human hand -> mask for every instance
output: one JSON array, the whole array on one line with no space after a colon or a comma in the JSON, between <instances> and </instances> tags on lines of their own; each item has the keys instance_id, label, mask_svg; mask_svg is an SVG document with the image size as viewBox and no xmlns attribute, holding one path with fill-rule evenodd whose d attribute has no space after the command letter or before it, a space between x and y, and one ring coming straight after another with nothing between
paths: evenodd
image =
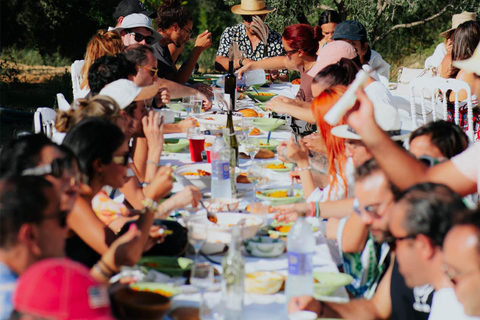
<instances>
[{"instance_id":1,"label":"human hand","mask_svg":"<svg viewBox=\"0 0 480 320\"><path fill-rule=\"evenodd\" d=\"M152 109L148 114L148 115L143 117L142 120L144 134L146 138L148 146L149 153L153 152L161 154L163 147L164 138L163 137L163 129L164 125L163 124L159 126L159 120L162 115L158 112L154 112Z\"/></svg>"},{"instance_id":2,"label":"human hand","mask_svg":"<svg viewBox=\"0 0 480 320\"><path fill-rule=\"evenodd\" d=\"M195 94L194 94L196 98L201 99L203 102L203 106L204 110L208 110L211 109L212 105L212 103L210 99L203 93L197 90L196 90Z\"/></svg>"},{"instance_id":3,"label":"human hand","mask_svg":"<svg viewBox=\"0 0 480 320\"><path fill-rule=\"evenodd\" d=\"M289 299L291 300L288 303L288 313L291 313L304 310L312 311L317 313L318 316L322 310L322 306L320 302L316 300L311 296L296 296Z\"/></svg>"},{"instance_id":4,"label":"human hand","mask_svg":"<svg viewBox=\"0 0 480 320\"><path fill-rule=\"evenodd\" d=\"M122 245L130 242L134 240L142 234L135 223L130 223L128 230L124 234L119 237L111 244L106 252L102 255L101 260L109 268L114 271L119 271L120 266L116 264L115 259L115 254L118 248Z\"/></svg>"},{"instance_id":5,"label":"human hand","mask_svg":"<svg viewBox=\"0 0 480 320\"><path fill-rule=\"evenodd\" d=\"M181 191L176 194L172 197L171 198L173 202L173 209L176 209L183 208L188 205L192 205L193 208L197 207L202 196L201 192L199 188L195 186L185 186L185 188Z\"/></svg>"},{"instance_id":6,"label":"human hand","mask_svg":"<svg viewBox=\"0 0 480 320\"><path fill-rule=\"evenodd\" d=\"M252 70L252 63L245 63L246 59L244 59L242 63L243 63L243 66L236 71L237 76L238 80L240 80L245 72Z\"/></svg>"},{"instance_id":7,"label":"human hand","mask_svg":"<svg viewBox=\"0 0 480 320\"><path fill-rule=\"evenodd\" d=\"M198 35L196 39L194 47L196 47L203 51L211 47L212 43L212 33L207 30L205 30L205 31Z\"/></svg>"},{"instance_id":8,"label":"human hand","mask_svg":"<svg viewBox=\"0 0 480 320\"><path fill-rule=\"evenodd\" d=\"M302 140L307 148L312 151L326 154L327 152L325 141L321 135L321 134L316 132L309 135L305 136Z\"/></svg>"},{"instance_id":9,"label":"human hand","mask_svg":"<svg viewBox=\"0 0 480 320\"><path fill-rule=\"evenodd\" d=\"M168 104L170 101L170 93L168 89L164 87L160 87L158 91L156 96L158 101L159 100L160 100L162 104Z\"/></svg>"},{"instance_id":10,"label":"human hand","mask_svg":"<svg viewBox=\"0 0 480 320\"><path fill-rule=\"evenodd\" d=\"M293 137L291 138L286 143L286 152L283 152L282 156L286 157L290 162L293 162L303 166L308 166L308 150L303 141L301 139L298 143L294 141Z\"/></svg>"},{"instance_id":11,"label":"human hand","mask_svg":"<svg viewBox=\"0 0 480 320\"><path fill-rule=\"evenodd\" d=\"M150 182L146 188L144 192L146 197L150 198L156 201L163 197L169 193L173 186L173 180L171 175L172 171L171 166L162 166L156 173L154 177Z\"/></svg>"},{"instance_id":12,"label":"human hand","mask_svg":"<svg viewBox=\"0 0 480 320\"><path fill-rule=\"evenodd\" d=\"M271 81L281 80L279 79L280 77L280 72L277 70L270 70L270 77Z\"/></svg>"},{"instance_id":13,"label":"human hand","mask_svg":"<svg viewBox=\"0 0 480 320\"><path fill-rule=\"evenodd\" d=\"M277 113L288 113L289 106L291 106L292 99L282 96L278 96L274 98L273 98L267 102L265 106L266 110L271 110Z\"/></svg>"},{"instance_id":14,"label":"human hand","mask_svg":"<svg viewBox=\"0 0 480 320\"><path fill-rule=\"evenodd\" d=\"M197 122L196 118L190 117L186 119L179 122L178 125L181 132L188 132L186 131L190 128L194 128L196 126Z\"/></svg>"},{"instance_id":15,"label":"human hand","mask_svg":"<svg viewBox=\"0 0 480 320\"><path fill-rule=\"evenodd\" d=\"M275 214L274 219L281 222L292 222L296 221L298 217L298 213L307 213L307 214L311 212L311 205L308 203L296 203L294 204L282 205L274 207L274 209L277 213Z\"/></svg>"}]
</instances>

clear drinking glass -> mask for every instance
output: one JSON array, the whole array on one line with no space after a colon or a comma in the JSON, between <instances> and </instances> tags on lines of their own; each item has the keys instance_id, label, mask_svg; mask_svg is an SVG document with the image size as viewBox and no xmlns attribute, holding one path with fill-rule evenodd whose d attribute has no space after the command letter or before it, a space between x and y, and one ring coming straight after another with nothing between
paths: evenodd
<instances>
[{"instance_id":1,"label":"clear drinking glass","mask_svg":"<svg viewBox=\"0 0 480 320\"><path fill-rule=\"evenodd\" d=\"M262 179L264 175L264 171L262 165L257 162L252 161L252 165L250 165L247 169L247 178L254 186L254 192L255 200L253 201L257 201L256 195L257 193L257 186L258 184Z\"/></svg>"},{"instance_id":2,"label":"clear drinking glass","mask_svg":"<svg viewBox=\"0 0 480 320\"><path fill-rule=\"evenodd\" d=\"M185 110L187 114L187 117L189 117L191 110L192 112L193 105L192 105L194 98L193 96L184 96L186 97L182 97L182 103Z\"/></svg>"},{"instance_id":3,"label":"clear drinking glass","mask_svg":"<svg viewBox=\"0 0 480 320\"><path fill-rule=\"evenodd\" d=\"M205 216L194 216L189 218L187 223L188 233L188 237L189 243L193 246L195 253L195 262L198 262L198 258L199 252L203 245L206 241L208 233L208 224L206 220Z\"/></svg>"},{"instance_id":4,"label":"clear drinking glass","mask_svg":"<svg viewBox=\"0 0 480 320\"><path fill-rule=\"evenodd\" d=\"M255 155L260 151L260 147L259 140L256 138L247 137L246 141L245 142L245 148L250 157L253 163Z\"/></svg>"},{"instance_id":5,"label":"clear drinking glass","mask_svg":"<svg viewBox=\"0 0 480 320\"><path fill-rule=\"evenodd\" d=\"M201 296L200 310L199 311L200 319L206 318L201 315L204 314L206 305L204 296L206 290L214 284L214 276L213 267L210 263L206 262L200 263L195 263L192 268L190 278L190 283L194 286L199 289Z\"/></svg>"},{"instance_id":6,"label":"clear drinking glass","mask_svg":"<svg viewBox=\"0 0 480 320\"><path fill-rule=\"evenodd\" d=\"M193 99L192 106L192 110L193 114L200 114L202 109L203 101L199 99Z\"/></svg>"}]
</instances>

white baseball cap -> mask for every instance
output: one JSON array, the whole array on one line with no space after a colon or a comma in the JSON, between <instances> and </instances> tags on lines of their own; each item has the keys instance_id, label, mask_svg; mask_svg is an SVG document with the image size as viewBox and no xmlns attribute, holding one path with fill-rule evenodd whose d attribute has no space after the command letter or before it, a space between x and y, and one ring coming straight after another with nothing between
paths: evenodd
<instances>
[{"instance_id":1,"label":"white baseball cap","mask_svg":"<svg viewBox=\"0 0 480 320\"><path fill-rule=\"evenodd\" d=\"M374 104L374 113L375 119L379 126L390 136L392 140L397 141L407 139L411 131L403 130L402 125L398 111L394 106L387 104ZM353 140L361 140L361 136L356 133L355 130L348 125L340 125L332 128L331 133L335 136L342 138Z\"/></svg>"},{"instance_id":2,"label":"white baseball cap","mask_svg":"<svg viewBox=\"0 0 480 320\"><path fill-rule=\"evenodd\" d=\"M113 29L120 32L126 29L140 28L142 27L152 31L152 36L154 39L153 45L154 44L164 37L157 31L153 28L151 19L145 15L140 13L136 13L125 16L123 20L120 27Z\"/></svg>"},{"instance_id":3,"label":"white baseball cap","mask_svg":"<svg viewBox=\"0 0 480 320\"><path fill-rule=\"evenodd\" d=\"M119 79L105 86L99 93L99 95L104 95L114 99L122 110L129 106L133 101L140 101L152 98L155 96L158 91L158 85L154 84L149 86L141 87L137 86L134 82L127 79Z\"/></svg>"}]
</instances>

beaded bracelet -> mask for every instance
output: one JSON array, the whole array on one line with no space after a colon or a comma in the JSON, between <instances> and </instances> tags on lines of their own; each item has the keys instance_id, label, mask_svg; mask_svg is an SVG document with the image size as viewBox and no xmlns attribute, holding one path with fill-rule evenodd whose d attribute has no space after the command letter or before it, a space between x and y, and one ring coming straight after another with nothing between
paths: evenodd
<instances>
[{"instance_id":1,"label":"beaded bracelet","mask_svg":"<svg viewBox=\"0 0 480 320\"><path fill-rule=\"evenodd\" d=\"M311 207L311 211L310 216L313 217L315 216L315 211L316 213L315 208L315 204L314 202L310 202Z\"/></svg>"},{"instance_id":2,"label":"beaded bracelet","mask_svg":"<svg viewBox=\"0 0 480 320\"><path fill-rule=\"evenodd\" d=\"M150 160L147 160L146 163L148 164L152 164L158 167L162 166L161 165L160 163Z\"/></svg>"},{"instance_id":3,"label":"beaded bracelet","mask_svg":"<svg viewBox=\"0 0 480 320\"><path fill-rule=\"evenodd\" d=\"M97 263L93 265L93 268L99 273L106 278L109 279L111 278L111 274L109 274L102 269L98 263Z\"/></svg>"},{"instance_id":4,"label":"beaded bracelet","mask_svg":"<svg viewBox=\"0 0 480 320\"><path fill-rule=\"evenodd\" d=\"M302 172L300 171L304 171L311 170L311 166L306 166L308 167L302 168L297 167L297 171Z\"/></svg>"},{"instance_id":5,"label":"beaded bracelet","mask_svg":"<svg viewBox=\"0 0 480 320\"><path fill-rule=\"evenodd\" d=\"M315 202L315 215L318 219L320 217L320 213L319 202Z\"/></svg>"},{"instance_id":6,"label":"beaded bracelet","mask_svg":"<svg viewBox=\"0 0 480 320\"><path fill-rule=\"evenodd\" d=\"M102 266L112 275L118 273L112 269L101 259L96 263L100 266L104 265Z\"/></svg>"},{"instance_id":7,"label":"beaded bracelet","mask_svg":"<svg viewBox=\"0 0 480 320\"><path fill-rule=\"evenodd\" d=\"M146 213L147 209L150 212L155 212L158 207L158 203L152 199L148 198L145 198L145 199L141 201L141 203L144 207L144 209L140 211L142 214Z\"/></svg>"}]
</instances>

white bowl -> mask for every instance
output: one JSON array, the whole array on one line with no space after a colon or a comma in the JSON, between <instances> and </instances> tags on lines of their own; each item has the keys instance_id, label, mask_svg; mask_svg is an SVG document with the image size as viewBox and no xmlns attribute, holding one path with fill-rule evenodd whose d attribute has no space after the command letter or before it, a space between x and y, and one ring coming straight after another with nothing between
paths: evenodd
<instances>
[{"instance_id":1,"label":"white bowl","mask_svg":"<svg viewBox=\"0 0 480 320\"><path fill-rule=\"evenodd\" d=\"M246 274L245 279L245 293L264 294L274 294L278 292L282 286L284 281L284 277L280 273L276 272L266 271L260 271Z\"/></svg>"},{"instance_id":2,"label":"white bowl","mask_svg":"<svg viewBox=\"0 0 480 320\"><path fill-rule=\"evenodd\" d=\"M245 246L247 252L251 255L257 257L277 257L281 255L285 250L285 241L278 239L274 239L267 236L256 236L243 242Z\"/></svg>"},{"instance_id":3,"label":"white bowl","mask_svg":"<svg viewBox=\"0 0 480 320\"><path fill-rule=\"evenodd\" d=\"M196 115L195 117L199 124L203 126L205 129L212 130L216 130L220 128L225 128L227 123L227 115L223 114L205 114L203 115ZM233 125L237 125L241 122L242 118L243 117L233 116Z\"/></svg>"},{"instance_id":4,"label":"white bowl","mask_svg":"<svg viewBox=\"0 0 480 320\"><path fill-rule=\"evenodd\" d=\"M196 176L182 175L182 173L193 172L197 172L198 169L203 170L211 174L212 172L211 163L203 163L199 164L184 165L180 167L175 170L174 176L178 182L184 186L192 184L196 186L201 190L206 189L211 189L211 176Z\"/></svg>"},{"instance_id":5,"label":"white bowl","mask_svg":"<svg viewBox=\"0 0 480 320\"><path fill-rule=\"evenodd\" d=\"M289 314L289 320L313 320L317 319L317 315L315 312L303 310L304 311L300 311L292 313Z\"/></svg>"},{"instance_id":6,"label":"white bowl","mask_svg":"<svg viewBox=\"0 0 480 320\"><path fill-rule=\"evenodd\" d=\"M215 198L208 201L204 201L205 206L208 211L213 213L222 212L235 211L239 208L240 199L230 198Z\"/></svg>"}]
</instances>

